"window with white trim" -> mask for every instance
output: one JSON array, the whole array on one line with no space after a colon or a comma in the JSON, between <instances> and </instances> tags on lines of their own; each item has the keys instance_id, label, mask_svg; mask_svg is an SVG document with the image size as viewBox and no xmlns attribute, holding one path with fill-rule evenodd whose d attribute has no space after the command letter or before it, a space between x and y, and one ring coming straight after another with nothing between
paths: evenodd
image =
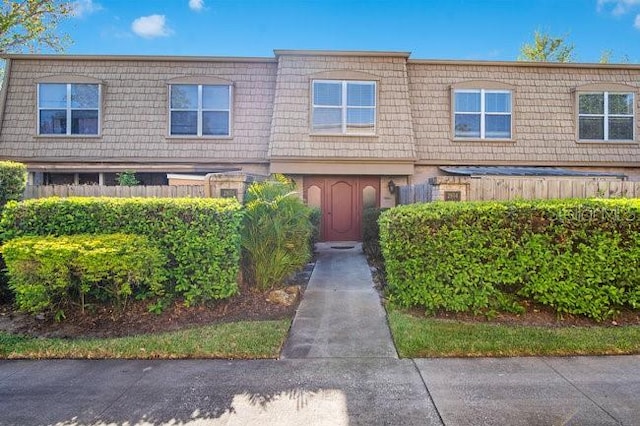
<instances>
[{"instance_id":1,"label":"window with white trim","mask_svg":"<svg viewBox=\"0 0 640 426\"><path fill-rule=\"evenodd\" d=\"M578 94L578 140L599 140L603 141L634 140L634 94L618 92L586 92Z\"/></svg>"},{"instance_id":2,"label":"window with white trim","mask_svg":"<svg viewBox=\"0 0 640 426\"><path fill-rule=\"evenodd\" d=\"M512 92L508 90L460 89L454 91L454 138L491 139L511 139L512 131Z\"/></svg>"},{"instance_id":3,"label":"window with white trim","mask_svg":"<svg viewBox=\"0 0 640 426\"><path fill-rule=\"evenodd\" d=\"M100 84L70 83L41 83L37 85L38 109L38 135L91 135L95 136L100 134L101 96L101 88Z\"/></svg>"},{"instance_id":4,"label":"window with white trim","mask_svg":"<svg viewBox=\"0 0 640 426\"><path fill-rule=\"evenodd\" d=\"M376 128L376 83L372 81L347 81L325 80L313 80L312 85L312 132L317 133L344 134L375 134Z\"/></svg>"},{"instance_id":5,"label":"window with white trim","mask_svg":"<svg viewBox=\"0 0 640 426\"><path fill-rule=\"evenodd\" d=\"M230 85L175 84L171 84L170 89L170 135L181 136L216 136L221 137L230 136L231 122L231 101L232 91Z\"/></svg>"}]
</instances>

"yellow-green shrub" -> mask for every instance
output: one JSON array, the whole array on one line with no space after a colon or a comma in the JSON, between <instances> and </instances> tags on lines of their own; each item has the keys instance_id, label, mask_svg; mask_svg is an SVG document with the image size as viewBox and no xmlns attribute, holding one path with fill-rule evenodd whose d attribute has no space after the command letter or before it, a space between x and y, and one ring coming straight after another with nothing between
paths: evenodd
<instances>
[{"instance_id":1,"label":"yellow-green shrub","mask_svg":"<svg viewBox=\"0 0 640 426\"><path fill-rule=\"evenodd\" d=\"M623 307L640 309L640 200L574 200L448 203L418 204L393 208L380 217L381 242L386 268L388 288L393 301L404 306L420 306L429 311L439 310L481 312L493 309L518 309L518 299L525 298L553 307L560 314L566 313L583 315L597 319L607 318Z\"/></svg>"},{"instance_id":2,"label":"yellow-green shrub","mask_svg":"<svg viewBox=\"0 0 640 426\"><path fill-rule=\"evenodd\" d=\"M54 237L23 237L14 239L3 245L1 249L6 261L9 278L9 287L14 291L17 306L21 310L32 313L54 312L57 318L64 316L64 311L75 304L82 310L89 304L104 303L123 308L131 296L162 295L165 274L164 267L166 260L158 248L152 246L146 237L121 234L105 235L81 235Z\"/></svg>"}]
</instances>

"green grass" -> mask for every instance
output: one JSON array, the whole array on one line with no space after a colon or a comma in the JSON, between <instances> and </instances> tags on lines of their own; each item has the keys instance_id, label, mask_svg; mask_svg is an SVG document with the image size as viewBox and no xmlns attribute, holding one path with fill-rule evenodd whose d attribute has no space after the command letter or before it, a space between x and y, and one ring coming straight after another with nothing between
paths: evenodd
<instances>
[{"instance_id":1,"label":"green grass","mask_svg":"<svg viewBox=\"0 0 640 426\"><path fill-rule=\"evenodd\" d=\"M266 358L276 358L285 339L290 325L290 319L277 321L249 321L220 324L159 334L152 334L118 338L98 339L60 339L36 338L0 333L0 359L33 359L56 358L91 359L117 358L126 359L165 359L208 358L243 359Z\"/></svg>"},{"instance_id":2,"label":"green grass","mask_svg":"<svg viewBox=\"0 0 640 426\"><path fill-rule=\"evenodd\" d=\"M640 326L608 327L577 327L555 328L477 323L466 323L455 321L416 317L402 311L390 309L388 313L389 322L398 353L401 357L414 358L424 357L539 356L601 355L640 354Z\"/></svg>"}]
</instances>

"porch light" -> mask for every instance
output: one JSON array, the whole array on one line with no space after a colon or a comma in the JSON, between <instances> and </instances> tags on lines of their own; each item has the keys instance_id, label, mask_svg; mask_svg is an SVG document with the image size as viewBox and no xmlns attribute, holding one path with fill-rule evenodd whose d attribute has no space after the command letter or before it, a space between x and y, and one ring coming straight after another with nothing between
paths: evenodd
<instances>
[{"instance_id":1,"label":"porch light","mask_svg":"<svg viewBox=\"0 0 640 426\"><path fill-rule=\"evenodd\" d=\"M391 194L395 194L397 187L396 183L392 180L391 179L388 183L388 187L389 191Z\"/></svg>"}]
</instances>

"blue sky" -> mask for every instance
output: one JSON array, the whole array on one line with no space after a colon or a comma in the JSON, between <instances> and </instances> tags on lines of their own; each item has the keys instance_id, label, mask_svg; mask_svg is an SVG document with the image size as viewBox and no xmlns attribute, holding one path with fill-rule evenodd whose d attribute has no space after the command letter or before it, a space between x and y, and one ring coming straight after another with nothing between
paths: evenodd
<instances>
[{"instance_id":1,"label":"blue sky","mask_svg":"<svg viewBox=\"0 0 640 426\"><path fill-rule=\"evenodd\" d=\"M539 29L553 35L562 36L575 45L576 60L580 62L597 62L604 50L612 50L612 62L624 60L640 64L640 0L392 0L85 0L75 0L75 17L64 22L60 29L70 35L73 41L64 53L77 54L111 54L233 56L273 56L273 49L379 50L410 51L415 59L458 59L515 60L523 43L531 40L534 30Z\"/></svg>"}]
</instances>

